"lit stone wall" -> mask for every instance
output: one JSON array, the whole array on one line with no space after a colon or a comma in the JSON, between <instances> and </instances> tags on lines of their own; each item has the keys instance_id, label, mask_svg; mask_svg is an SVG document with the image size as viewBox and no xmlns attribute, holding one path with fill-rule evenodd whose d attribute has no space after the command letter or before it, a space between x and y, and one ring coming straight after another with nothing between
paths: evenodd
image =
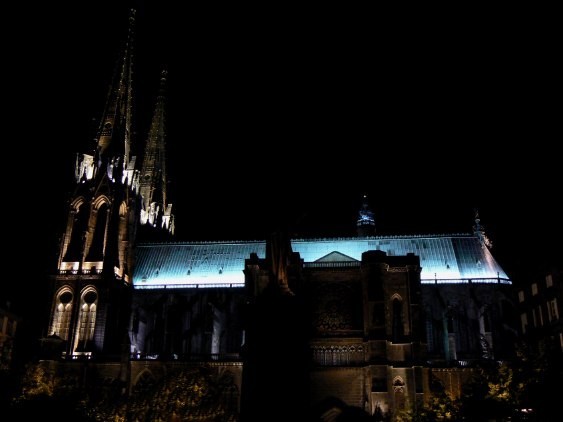
<instances>
[{"instance_id":1,"label":"lit stone wall","mask_svg":"<svg viewBox=\"0 0 563 422\"><path fill-rule=\"evenodd\" d=\"M363 368L347 367L340 367L338 368L321 368L311 371L310 375L311 403L318 403L328 397L337 397L348 405L355 406L364 407L364 397L365 399L364 384L365 379Z\"/></svg>"}]
</instances>

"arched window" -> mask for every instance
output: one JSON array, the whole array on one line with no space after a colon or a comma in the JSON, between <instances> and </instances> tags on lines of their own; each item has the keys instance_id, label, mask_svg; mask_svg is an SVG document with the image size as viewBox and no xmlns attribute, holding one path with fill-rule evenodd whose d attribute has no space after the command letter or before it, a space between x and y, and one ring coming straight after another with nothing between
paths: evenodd
<instances>
[{"instance_id":1,"label":"arched window","mask_svg":"<svg viewBox=\"0 0 563 422\"><path fill-rule=\"evenodd\" d=\"M137 380L134 385L133 389L134 393L139 394L146 393L152 391L156 382L154 377L151 372L145 369L137 376Z\"/></svg>"},{"instance_id":2,"label":"arched window","mask_svg":"<svg viewBox=\"0 0 563 422\"><path fill-rule=\"evenodd\" d=\"M129 221L128 216L128 209L126 203L122 202L119 209L119 217L118 238L119 242L118 251L118 267L121 271L119 273L122 277L128 270L126 265L127 261L127 252L124 245L126 240L128 239L128 225Z\"/></svg>"},{"instance_id":3,"label":"arched window","mask_svg":"<svg viewBox=\"0 0 563 422\"><path fill-rule=\"evenodd\" d=\"M393 314L392 321L392 338L393 342L400 342L403 337L404 333L403 324L403 320L402 301L395 297L392 303Z\"/></svg>"},{"instance_id":4,"label":"arched window","mask_svg":"<svg viewBox=\"0 0 563 422\"><path fill-rule=\"evenodd\" d=\"M104 250L105 236L107 222L108 210L108 205L106 202L102 202L95 210L96 220L94 232L92 240L87 259L87 261L103 261Z\"/></svg>"},{"instance_id":5,"label":"arched window","mask_svg":"<svg viewBox=\"0 0 563 422\"><path fill-rule=\"evenodd\" d=\"M80 307L75 344L74 352L92 352L95 326L96 320L96 316L98 295L94 288L91 287L84 290L81 296Z\"/></svg>"},{"instance_id":6,"label":"arched window","mask_svg":"<svg viewBox=\"0 0 563 422\"><path fill-rule=\"evenodd\" d=\"M427 348L428 352L433 352L435 348L434 343L435 339L434 338L434 334L435 336L434 330L432 316L431 312L427 312L425 320L426 328Z\"/></svg>"},{"instance_id":7,"label":"arched window","mask_svg":"<svg viewBox=\"0 0 563 422\"><path fill-rule=\"evenodd\" d=\"M56 335L64 340L68 340L68 336L69 332L72 309L72 302L73 296L72 291L68 288L63 288L56 294L50 330L50 334Z\"/></svg>"},{"instance_id":8,"label":"arched window","mask_svg":"<svg viewBox=\"0 0 563 422\"><path fill-rule=\"evenodd\" d=\"M405 401L405 384L402 377L396 376L393 380L394 399L395 403L395 410L401 410L405 409L406 402Z\"/></svg>"},{"instance_id":9,"label":"arched window","mask_svg":"<svg viewBox=\"0 0 563 422\"><path fill-rule=\"evenodd\" d=\"M75 206L74 210L70 211L73 213L73 221L70 236L70 241L63 261L71 262L80 261L83 251L84 243L84 234L86 230L88 221L88 208L84 202L78 201Z\"/></svg>"},{"instance_id":10,"label":"arched window","mask_svg":"<svg viewBox=\"0 0 563 422\"><path fill-rule=\"evenodd\" d=\"M486 305L481 308L480 316L480 320L481 332L487 333L492 331L491 322L491 311L490 306Z\"/></svg>"}]
</instances>

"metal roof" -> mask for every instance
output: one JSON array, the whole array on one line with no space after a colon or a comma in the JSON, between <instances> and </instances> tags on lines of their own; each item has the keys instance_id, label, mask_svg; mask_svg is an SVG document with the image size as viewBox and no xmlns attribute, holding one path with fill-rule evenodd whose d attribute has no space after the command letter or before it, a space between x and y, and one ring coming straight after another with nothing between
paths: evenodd
<instances>
[{"instance_id":1,"label":"metal roof","mask_svg":"<svg viewBox=\"0 0 563 422\"><path fill-rule=\"evenodd\" d=\"M251 253L257 253L260 258L265 258L265 241L259 242L224 242L149 244L139 245L136 249L136 262L133 277L133 283L136 288L173 288L196 287L229 287L244 286L244 276L243 272L245 259L249 258Z\"/></svg>"},{"instance_id":2,"label":"metal roof","mask_svg":"<svg viewBox=\"0 0 563 422\"><path fill-rule=\"evenodd\" d=\"M421 279L423 283L462 283L471 280L475 282L493 282L510 283L510 279L494 258L488 248L483 246L475 235L460 234L456 235L404 236L357 238L309 239L295 239L291 241L293 251L298 252L305 262L314 262L334 252L339 253L360 261L362 253L369 250L383 250L390 256L399 256L413 253L420 257L420 263L422 268ZM149 244L139 245L136 250L136 263L133 278L134 288L167 288L244 287L244 263L251 253L256 253L260 259L265 257L266 241L239 241L237 242L216 242Z\"/></svg>"},{"instance_id":3,"label":"metal roof","mask_svg":"<svg viewBox=\"0 0 563 422\"><path fill-rule=\"evenodd\" d=\"M450 282L461 281L469 279L508 279L508 277L493 257L488 248L482 246L477 237L469 235L456 235L438 236L406 236L338 239L292 240L292 249L298 252L305 262L313 262L332 252L339 252L357 260L361 260L361 254L368 250L378 250L385 251L388 256L403 256L410 252L419 256L422 269L421 278L423 282L435 281Z\"/></svg>"}]
</instances>

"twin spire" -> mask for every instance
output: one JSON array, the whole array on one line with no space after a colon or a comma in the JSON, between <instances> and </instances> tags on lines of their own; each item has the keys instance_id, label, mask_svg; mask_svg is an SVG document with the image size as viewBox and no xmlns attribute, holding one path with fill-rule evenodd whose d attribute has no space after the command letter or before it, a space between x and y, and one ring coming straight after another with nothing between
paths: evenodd
<instances>
[{"instance_id":1,"label":"twin spire","mask_svg":"<svg viewBox=\"0 0 563 422\"><path fill-rule=\"evenodd\" d=\"M172 214L172 206L167 199L167 182L165 141L166 137L165 118L165 105L167 78L167 71L163 70L161 74L159 91L145 149L145 153L141 170L140 191L142 199L142 206L140 219L141 225L149 225L153 227L161 227L174 235L174 218Z\"/></svg>"},{"instance_id":2,"label":"twin spire","mask_svg":"<svg viewBox=\"0 0 563 422\"><path fill-rule=\"evenodd\" d=\"M167 72L161 71L160 85L153 117L146 144L141 170L136 167L136 158L133 154L132 124L133 106L133 60L135 25L135 10L131 9L127 37L110 86L104 110L95 138L95 151L91 154L82 154L77 157L75 176L78 184L90 181L96 185L97 192L103 184L119 184L130 189L133 193L141 195L140 224L162 229L170 234L174 234L174 218L172 214L172 205L168 201L166 189L167 184L165 144L166 133L165 128L165 100Z\"/></svg>"},{"instance_id":3,"label":"twin spire","mask_svg":"<svg viewBox=\"0 0 563 422\"><path fill-rule=\"evenodd\" d=\"M167 78L167 71L162 71L160 78L160 86L145 149L141 171L136 169L136 157L132 155L132 120L133 90L132 86L134 35L135 31L135 9L130 12L127 38L108 95L103 115L95 139L97 145L93 154L82 154L77 157L75 176L78 184L97 178L103 179L106 174L109 180L129 186L133 192L141 195L140 224L161 229L174 235L174 217L172 213L172 204L168 202L167 194L165 105ZM357 222L357 232L360 237L374 236L376 231L374 214L368 204L367 195L363 195L362 205L359 211ZM476 212L474 231L484 246L490 247L491 243L481 226L478 212Z\"/></svg>"}]
</instances>

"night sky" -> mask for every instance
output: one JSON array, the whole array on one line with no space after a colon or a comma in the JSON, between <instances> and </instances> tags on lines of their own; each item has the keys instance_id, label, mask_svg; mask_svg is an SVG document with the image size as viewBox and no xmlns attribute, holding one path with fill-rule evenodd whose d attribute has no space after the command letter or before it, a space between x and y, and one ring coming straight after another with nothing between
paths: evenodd
<instances>
[{"instance_id":1,"label":"night sky","mask_svg":"<svg viewBox=\"0 0 563 422\"><path fill-rule=\"evenodd\" d=\"M298 237L353 236L362 194L368 193L380 234L471 232L474 208L479 208L482 222L494 244L493 253L512 277L517 278L550 263L562 263L561 155L555 149L561 141L560 66L550 44L550 26L537 24L533 28L500 16L464 21L412 23L404 16L379 15L360 23L355 16L325 17L323 11L297 13L288 20L271 11L206 9L183 5L181 11L165 2L138 2L135 71L135 120L137 146L145 141L162 65L169 70L168 134L170 194L176 214L178 240L264 239L275 227L286 226ZM74 154L86 151L103 108L109 81L127 29L127 6L104 0L79 2L72 8L51 3L13 12L20 29L10 34L5 63L10 63L5 84L15 132L3 141L15 151L3 157L19 170L8 177L8 191L18 200L5 221L26 231L13 262L26 267L25 254L34 253L53 264L55 245L65 220L64 206L72 187ZM25 182L13 175L21 172L30 178ZM47 265L38 259L35 270Z\"/></svg>"}]
</instances>

